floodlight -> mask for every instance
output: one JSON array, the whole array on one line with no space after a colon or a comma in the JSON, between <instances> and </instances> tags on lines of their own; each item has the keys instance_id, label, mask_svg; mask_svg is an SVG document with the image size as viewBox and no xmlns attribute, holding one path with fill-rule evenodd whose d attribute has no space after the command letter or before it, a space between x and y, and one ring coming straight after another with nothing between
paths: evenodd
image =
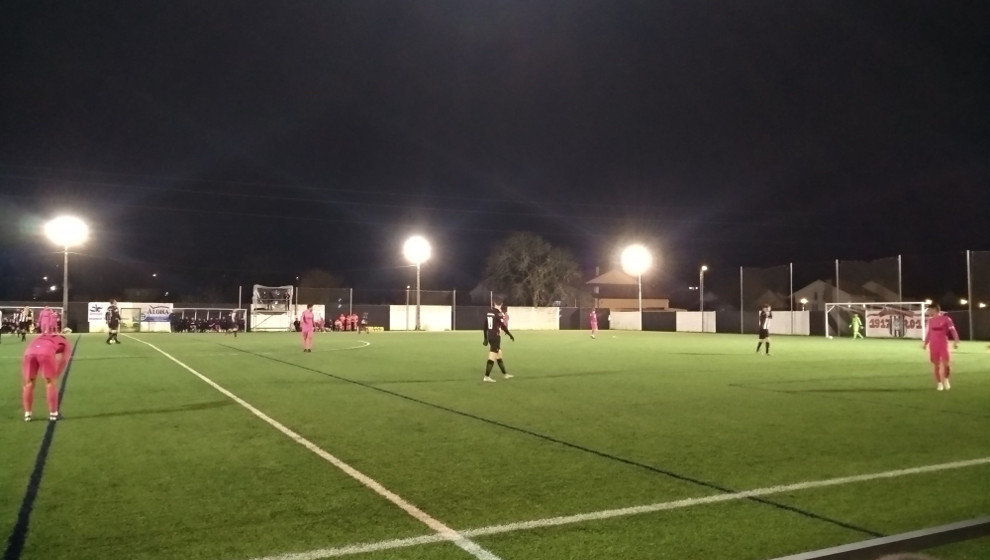
<instances>
[{"instance_id":1,"label":"floodlight","mask_svg":"<svg viewBox=\"0 0 990 560\"><path fill-rule=\"evenodd\" d=\"M416 267L416 313L415 330L421 330L421 264L429 259L431 255L431 247L428 241L422 236L416 235L406 240L403 247L403 253L406 259Z\"/></svg>"},{"instance_id":2,"label":"floodlight","mask_svg":"<svg viewBox=\"0 0 990 560\"><path fill-rule=\"evenodd\" d=\"M63 294L62 327L67 329L68 325L68 248L79 245L86 241L89 231L85 222L75 216L61 216L48 221L44 227L44 233L53 243L63 248Z\"/></svg>"}]
</instances>

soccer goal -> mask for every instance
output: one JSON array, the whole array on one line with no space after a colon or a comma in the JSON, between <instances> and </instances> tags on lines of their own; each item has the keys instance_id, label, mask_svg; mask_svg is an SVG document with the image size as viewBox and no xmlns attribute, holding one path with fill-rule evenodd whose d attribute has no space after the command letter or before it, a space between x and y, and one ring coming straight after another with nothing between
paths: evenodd
<instances>
[{"instance_id":1,"label":"soccer goal","mask_svg":"<svg viewBox=\"0 0 990 560\"><path fill-rule=\"evenodd\" d=\"M848 302L844 303L825 303L825 331L827 336L832 337L850 336L852 332L851 327L855 316L859 315L865 336L877 338L900 338L923 339L925 331L925 315L928 305L924 302Z\"/></svg>"},{"instance_id":2,"label":"soccer goal","mask_svg":"<svg viewBox=\"0 0 990 560\"><path fill-rule=\"evenodd\" d=\"M252 295L251 318L251 331L289 331L294 317L290 316L294 312L293 301L294 287L290 285L286 286L272 286L254 285Z\"/></svg>"}]
</instances>

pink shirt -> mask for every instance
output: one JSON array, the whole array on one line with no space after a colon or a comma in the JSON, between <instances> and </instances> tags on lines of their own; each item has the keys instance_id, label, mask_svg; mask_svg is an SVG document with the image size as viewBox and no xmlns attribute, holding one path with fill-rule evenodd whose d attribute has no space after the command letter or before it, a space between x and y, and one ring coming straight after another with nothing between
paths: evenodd
<instances>
[{"instance_id":1,"label":"pink shirt","mask_svg":"<svg viewBox=\"0 0 990 560\"><path fill-rule=\"evenodd\" d=\"M39 327L43 333L53 332L56 330L57 322L57 318L53 310L49 308L43 308L38 315L38 323Z\"/></svg>"},{"instance_id":2,"label":"pink shirt","mask_svg":"<svg viewBox=\"0 0 990 560\"><path fill-rule=\"evenodd\" d=\"M597 325L598 320L597 313L593 312L589 314L589 320L591 324Z\"/></svg>"},{"instance_id":3,"label":"pink shirt","mask_svg":"<svg viewBox=\"0 0 990 560\"><path fill-rule=\"evenodd\" d=\"M924 342L934 348L947 348L950 335L953 340L959 342L959 337L953 322L949 316L941 314L928 319L927 329Z\"/></svg>"},{"instance_id":4,"label":"pink shirt","mask_svg":"<svg viewBox=\"0 0 990 560\"><path fill-rule=\"evenodd\" d=\"M24 355L49 355L54 356L60 353L67 353L70 349L70 345L67 339L63 336L59 334L43 334L34 338L25 350Z\"/></svg>"},{"instance_id":5,"label":"pink shirt","mask_svg":"<svg viewBox=\"0 0 990 560\"><path fill-rule=\"evenodd\" d=\"M314 330L315 323L314 319L314 315L312 310L308 309L303 311L300 318L300 323L302 331L310 331Z\"/></svg>"}]
</instances>

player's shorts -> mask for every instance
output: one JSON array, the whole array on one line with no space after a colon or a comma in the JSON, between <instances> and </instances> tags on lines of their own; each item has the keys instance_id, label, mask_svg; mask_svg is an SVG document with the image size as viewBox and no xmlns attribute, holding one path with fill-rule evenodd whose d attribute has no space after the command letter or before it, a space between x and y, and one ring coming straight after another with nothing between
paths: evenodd
<instances>
[{"instance_id":1,"label":"player's shorts","mask_svg":"<svg viewBox=\"0 0 990 560\"><path fill-rule=\"evenodd\" d=\"M119 329L120 321L119 319L112 319L107 322L107 324L109 329L113 331L115 331Z\"/></svg>"},{"instance_id":2,"label":"player's shorts","mask_svg":"<svg viewBox=\"0 0 990 560\"><path fill-rule=\"evenodd\" d=\"M54 379L57 377L56 372L56 363L54 355L46 353L35 354L31 353L24 356L22 363L22 376L25 381L32 381L36 379L38 373L40 372L45 379Z\"/></svg>"},{"instance_id":3,"label":"player's shorts","mask_svg":"<svg viewBox=\"0 0 990 560\"><path fill-rule=\"evenodd\" d=\"M767 329L760 329L759 332L759 339L765 339L769 338L769 330Z\"/></svg>"},{"instance_id":4,"label":"player's shorts","mask_svg":"<svg viewBox=\"0 0 990 560\"><path fill-rule=\"evenodd\" d=\"M28 332L32 329L33 321L21 321L18 326L21 331L24 332Z\"/></svg>"},{"instance_id":5,"label":"player's shorts","mask_svg":"<svg viewBox=\"0 0 990 560\"><path fill-rule=\"evenodd\" d=\"M489 338L489 351L498 353L501 349L501 336L493 338Z\"/></svg>"},{"instance_id":6,"label":"player's shorts","mask_svg":"<svg viewBox=\"0 0 990 560\"><path fill-rule=\"evenodd\" d=\"M950 357L948 345L947 343L944 347L932 345L929 346L930 358L931 363L936 364L944 362L948 364Z\"/></svg>"}]
</instances>

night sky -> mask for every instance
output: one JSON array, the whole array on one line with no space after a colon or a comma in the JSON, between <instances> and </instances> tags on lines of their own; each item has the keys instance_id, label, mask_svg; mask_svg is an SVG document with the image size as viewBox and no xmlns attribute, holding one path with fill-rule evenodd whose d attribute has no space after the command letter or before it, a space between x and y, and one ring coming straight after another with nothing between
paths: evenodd
<instances>
[{"instance_id":1,"label":"night sky","mask_svg":"<svg viewBox=\"0 0 990 560\"><path fill-rule=\"evenodd\" d=\"M431 238L435 256L424 268L424 288L469 290L479 282L490 246L515 231L530 231L570 250L586 273L616 266L616 249L631 240L644 241L660 256L658 283L689 284L703 261L718 270L802 262L990 250L990 8L986 2L547 1L337 1L58 2L6 1L0 9L0 298L25 298L41 274L57 274L61 256L42 238L39 223L63 210L88 220L94 235L73 259L76 282L95 297L160 281L180 291L211 284L235 297L237 285L291 283L308 269L326 269L349 286L401 288L413 279L401 256L401 241L414 232Z\"/></svg>"}]
</instances>

